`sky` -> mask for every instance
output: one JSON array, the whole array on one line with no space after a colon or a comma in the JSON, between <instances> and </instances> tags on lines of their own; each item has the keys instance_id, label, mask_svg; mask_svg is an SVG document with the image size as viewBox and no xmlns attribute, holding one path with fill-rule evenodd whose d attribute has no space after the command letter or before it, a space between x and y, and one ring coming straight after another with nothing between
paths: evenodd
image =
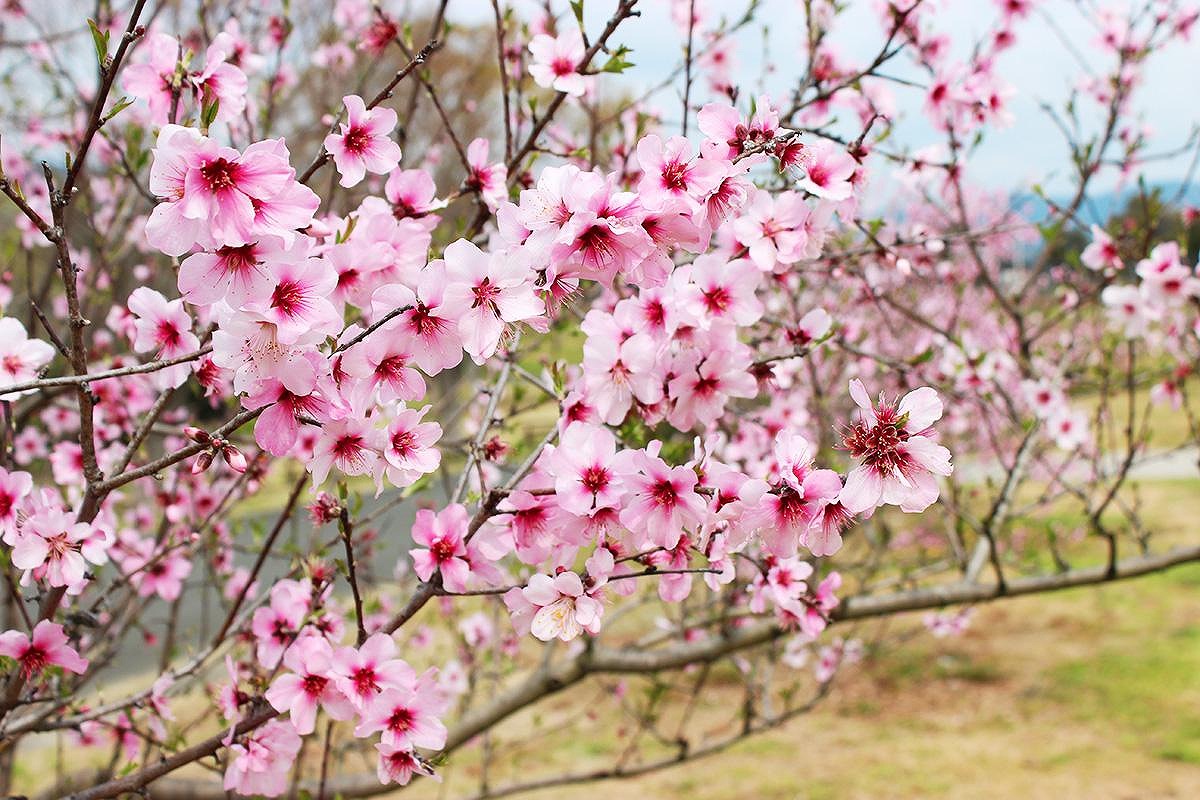
<instances>
[{"instance_id":1,"label":"sky","mask_svg":"<svg viewBox=\"0 0 1200 800\"><path fill-rule=\"evenodd\" d=\"M1074 0L1039 0L1035 14L1017 24L1017 44L1000 58L998 71L1017 91L1010 104L1016 120L1010 128L991 131L969 166L969 178L991 188L1017 191L1037 183L1054 193L1070 187L1066 146L1060 133L1040 105L1047 102L1061 108L1072 86L1084 75L1081 59L1095 69L1106 63L1096 44L1096 25ZM1155 53L1145 71L1145 83L1134 106L1151 130L1151 151L1178 149L1200 121L1194 81L1200 74L1200 33L1189 43L1179 43ZM737 40L735 80L753 94L760 88L764 62L775 67L764 85L770 93L781 96L804 67L800 47L804 25L801 0L761 0L756 19L769 22L765 34L761 23L742 29ZM642 0L642 18L625 22L611 41L631 47L634 67L620 76L605 77L639 92L657 84L681 62L684 36L670 18L670 0ZM876 0L845 0L847 8L837 21L830 36L845 64L866 64L878 51L886 35L876 13ZM963 55L983 32L991 29L998 12L993 0L935 0L936 22ZM920 110L924 97L921 89L892 85L899 117L888 146L914 149L939 142L938 134L924 122ZM1144 172L1151 183L1182 180L1190 155L1145 165ZM585 24L592 33L603 28L617 0L585 0ZM712 19L741 16L749 0L696 0ZM479 22L478 12L491 19L490 2L474 0L450 5L452 16ZM658 93L654 100L668 118L678 118L680 104L678 87ZM1092 131L1102 123L1102 110L1089 103L1082 117ZM907 64L897 63L887 71L901 78L925 79ZM1098 191L1116 189L1117 177L1111 174L1096 181ZM518 9L528 10L527 0L517 0Z\"/></svg>"}]
</instances>

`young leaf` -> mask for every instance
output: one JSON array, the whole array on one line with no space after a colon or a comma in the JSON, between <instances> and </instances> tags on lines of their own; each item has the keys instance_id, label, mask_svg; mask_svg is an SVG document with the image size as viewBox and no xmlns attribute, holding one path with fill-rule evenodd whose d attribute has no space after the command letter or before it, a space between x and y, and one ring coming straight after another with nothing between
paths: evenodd
<instances>
[{"instance_id":1,"label":"young leaf","mask_svg":"<svg viewBox=\"0 0 1200 800\"><path fill-rule=\"evenodd\" d=\"M622 45L616 49L602 68L602 72L619 74L635 65L625 58L631 52L628 47Z\"/></svg>"},{"instance_id":2,"label":"young leaf","mask_svg":"<svg viewBox=\"0 0 1200 800\"><path fill-rule=\"evenodd\" d=\"M88 25L90 29L95 50L98 62L102 69L105 68L108 56L109 33L105 32L101 32L96 22L92 19L88 19Z\"/></svg>"}]
</instances>

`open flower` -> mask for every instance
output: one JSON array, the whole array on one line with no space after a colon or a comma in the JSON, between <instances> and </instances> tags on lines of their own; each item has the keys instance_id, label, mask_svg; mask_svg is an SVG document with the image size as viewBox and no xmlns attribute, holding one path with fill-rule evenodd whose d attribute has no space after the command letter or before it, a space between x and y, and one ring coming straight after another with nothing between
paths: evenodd
<instances>
[{"instance_id":1,"label":"open flower","mask_svg":"<svg viewBox=\"0 0 1200 800\"><path fill-rule=\"evenodd\" d=\"M107 561L108 536L88 523L76 522L59 508L47 507L31 515L22 527L13 547L11 556L13 565L20 569L33 570L36 577L44 577L51 586L77 586L84 580L88 563L101 564Z\"/></svg>"},{"instance_id":2,"label":"open flower","mask_svg":"<svg viewBox=\"0 0 1200 800\"><path fill-rule=\"evenodd\" d=\"M388 136L397 124L397 114L393 109L382 107L367 110L363 99L355 94L343 97L348 120L340 125L340 133L331 133L324 139L324 147L332 155L336 168L341 176L340 185L348 188L356 185L362 180L366 172L377 174L387 174L397 167L402 154L400 146Z\"/></svg>"},{"instance_id":3,"label":"open flower","mask_svg":"<svg viewBox=\"0 0 1200 800\"><path fill-rule=\"evenodd\" d=\"M925 387L909 392L895 405L881 399L874 408L860 379L850 381L850 394L861 411L861 420L846 428L843 447L862 463L850 472L837 500L851 513L865 512L883 504L898 505L905 512L921 512L938 499L939 489L936 476L949 476L952 471L950 452L930 439L931 427L942 415L942 402L933 388Z\"/></svg>"},{"instance_id":4,"label":"open flower","mask_svg":"<svg viewBox=\"0 0 1200 800\"><path fill-rule=\"evenodd\" d=\"M17 630L10 630L0 634L0 656L6 656L16 661L23 676L27 679L49 666L58 666L80 675L88 668L88 661L80 657L76 651L67 644L68 639L61 625L43 619L35 627L31 637Z\"/></svg>"},{"instance_id":5,"label":"open flower","mask_svg":"<svg viewBox=\"0 0 1200 800\"><path fill-rule=\"evenodd\" d=\"M280 796L287 790L289 773L301 747L302 739L290 722L285 720L271 720L260 728L249 733L244 740L232 744L229 748L230 756L223 783L224 789L243 795Z\"/></svg>"},{"instance_id":6,"label":"open flower","mask_svg":"<svg viewBox=\"0 0 1200 800\"><path fill-rule=\"evenodd\" d=\"M354 707L335 682L333 670L333 652L328 642L321 636L306 636L295 642L283 655L283 665L289 672L278 676L264 695L277 711L287 711L298 734L307 735L313 731L318 707L323 708L332 719L345 721L354 715Z\"/></svg>"},{"instance_id":7,"label":"open flower","mask_svg":"<svg viewBox=\"0 0 1200 800\"><path fill-rule=\"evenodd\" d=\"M577 97L583 95L587 87L587 78L579 73L578 69L586 53L582 36L577 29L572 28L556 37L540 33L530 41L529 50L535 60L529 67L530 74L539 85Z\"/></svg>"},{"instance_id":8,"label":"open flower","mask_svg":"<svg viewBox=\"0 0 1200 800\"><path fill-rule=\"evenodd\" d=\"M520 593L519 597L506 594L504 599L514 617L532 615L529 621L529 630L537 638L543 641L550 641L556 638L565 642L576 638L585 630L593 634L599 632L603 607L600 601L586 593L581 579L577 573L568 571L559 574L552 578L544 574L534 574L524 588L509 591Z\"/></svg>"},{"instance_id":9,"label":"open flower","mask_svg":"<svg viewBox=\"0 0 1200 800\"><path fill-rule=\"evenodd\" d=\"M435 571L440 573L443 585L449 592L464 592L470 573L470 565L466 559L467 549L464 540L468 527L467 511L463 505L456 503L437 513L425 508L417 512L412 532L413 542L426 546L411 551L415 572L422 581L429 581Z\"/></svg>"}]
</instances>

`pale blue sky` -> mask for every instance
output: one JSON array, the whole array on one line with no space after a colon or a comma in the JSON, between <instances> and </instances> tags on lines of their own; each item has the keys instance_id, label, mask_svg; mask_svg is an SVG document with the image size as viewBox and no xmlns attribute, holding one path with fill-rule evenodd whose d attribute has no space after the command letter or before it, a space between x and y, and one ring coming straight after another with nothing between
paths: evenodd
<instances>
[{"instance_id":1,"label":"pale blue sky","mask_svg":"<svg viewBox=\"0 0 1200 800\"><path fill-rule=\"evenodd\" d=\"M1083 74L1078 59L1060 42L1055 26L1071 39L1079 56L1097 68L1105 63L1094 42L1096 30L1072 0L1039 0L1041 10L1017 25L1018 44L1001 57L998 70L1018 91L1010 104L1017 121L1007 130L993 130L971 164L971 177L989 186L1011 189L1037 182L1059 191L1065 186L1066 149L1056 128L1039 108L1040 101L1061 106L1071 87ZM1153 131L1152 150L1171 150L1182 144L1197 121L1195 81L1200 74L1200 33L1194 41L1164 49L1152 58L1135 107ZM761 23L742 30L738 38L736 75L748 90L755 91L766 56L777 68L766 84L770 92L781 94L802 68L798 46L804 31L801 0L761 0L758 20L770 22L765 50ZM630 46L635 67L619 77L605 78L647 88L660 81L681 61L682 36L670 19L670 0L642 0L642 18L625 23L612 41ZM846 63L865 64L877 52L884 35L875 10L877 0L847 0L847 11L837 20L832 37ZM935 4L938 28L948 33L956 48L968 49L997 17L996 5L990 0L941 0ZM900 114L891 146L920 147L938 142L937 134L925 124L920 112L922 90L895 85L893 89ZM1184 157L1146 165L1145 172L1150 182L1180 181L1189 159ZM616 0L585 0L586 23L590 32L601 30ZM714 15L740 16L748 0L696 0ZM473 18L491 6L482 0L450 4L451 13ZM678 117L678 91L673 89L658 95L658 106L670 117ZM900 58L887 70L893 75L925 81ZM1101 123L1100 110L1089 103L1083 116L1093 130ZM1115 176L1097 182L1097 189L1113 188Z\"/></svg>"}]
</instances>

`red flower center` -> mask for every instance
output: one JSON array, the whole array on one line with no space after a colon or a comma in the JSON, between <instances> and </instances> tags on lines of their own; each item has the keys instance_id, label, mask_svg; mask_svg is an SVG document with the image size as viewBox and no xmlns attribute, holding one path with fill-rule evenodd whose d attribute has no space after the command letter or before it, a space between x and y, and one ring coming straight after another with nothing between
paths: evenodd
<instances>
[{"instance_id":1,"label":"red flower center","mask_svg":"<svg viewBox=\"0 0 1200 800\"><path fill-rule=\"evenodd\" d=\"M581 483L585 489L594 494L601 492L607 487L611 479L609 471L605 468L597 464L590 466L584 470L580 478Z\"/></svg>"},{"instance_id":2,"label":"red flower center","mask_svg":"<svg viewBox=\"0 0 1200 800\"><path fill-rule=\"evenodd\" d=\"M238 169L238 165L223 158L219 158L206 164L200 168L201 175L209 190L215 193L227 190L235 187Z\"/></svg>"},{"instance_id":3,"label":"red flower center","mask_svg":"<svg viewBox=\"0 0 1200 800\"><path fill-rule=\"evenodd\" d=\"M657 505L664 506L674 506L677 501L678 497L676 489L672 482L667 479L662 479L653 484L650 490L650 495L652 499Z\"/></svg>"},{"instance_id":4,"label":"red flower center","mask_svg":"<svg viewBox=\"0 0 1200 800\"><path fill-rule=\"evenodd\" d=\"M343 138L343 142L346 149L353 154L360 155L365 152L369 145L370 141L370 136L366 128L357 125L351 127L345 134Z\"/></svg>"}]
</instances>

